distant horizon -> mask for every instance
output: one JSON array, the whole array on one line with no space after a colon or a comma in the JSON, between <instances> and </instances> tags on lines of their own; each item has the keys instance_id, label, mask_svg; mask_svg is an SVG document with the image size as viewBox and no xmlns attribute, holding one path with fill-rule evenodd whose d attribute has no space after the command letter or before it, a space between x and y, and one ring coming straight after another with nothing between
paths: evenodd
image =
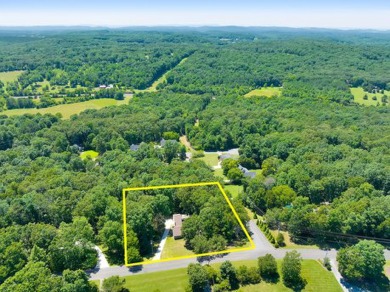
<instances>
[{"instance_id":1,"label":"distant horizon","mask_svg":"<svg viewBox=\"0 0 390 292\"><path fill-rule=\"evenodd\" d=\"M192 1L166 0L168 1L150 0L146 1L136 0L129 1L125 0L85 0L81 1L75 0L59 1L43 0L18 0L8 1L0 0L5 2L1 4L0 17L0 26L9 27L56 26L78 26L119 28L126 27L146 26L150 27L173 26L188 27L212 26L268 27L311 28L361 30L369 29L378 30L390 30L390 1L384 0L359 1L347 0L320 0L316 1L304 0L296 0L292 3L288 0L275 0L271 1L257 0L242 0L238 2L234 0L202 0Z\"/></svg>"},{"instance_id":2,"label":"distant horizon","mask_svg":"<svg viewBox=\"0 0 390 292\"><path fill-rule=\"evenodd\" d=\"M209 24L199 25L183 25L179 24L163 25L127 25L119 26L99 25L78 24L74 25L14 25L10 26L4 25L0 25L0 30L29 29L73 29L108 29L112 30L119 29L133 29L131 28L142 29L142 28L149 29L158 28L162 29L166 28L169 29L182 28L189 29L226 28L259 29L280 29L303 30L318 30L341 31L351 31L386 32L390 32L390 28L386 28L382 29L378 28L364 28L355 27L357 28L329 27L309 27L311 26L304 27L282 26L273 26L250 25L246 26L242 25L213 25Z\"/></svg>"}]
</instances>

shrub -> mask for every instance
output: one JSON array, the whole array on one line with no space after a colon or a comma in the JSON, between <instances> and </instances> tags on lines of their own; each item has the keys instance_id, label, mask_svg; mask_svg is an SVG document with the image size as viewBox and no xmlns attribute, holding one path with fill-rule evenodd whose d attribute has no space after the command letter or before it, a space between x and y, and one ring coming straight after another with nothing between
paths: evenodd
<instances>
[{"instance_id":1,"label":"shrub","mask_svg":"<svg viewBox=\"0 0 390 292\"><path fill-rule=\"evenodd\" d=\"M260 275L264 280L269 281L274 281L279 278L279 276L277 268L277 264L275 258L270 254L266 254L265 256L261 257L258 258L258 270Z\"/></svg>"},{"instance_id":2,"label":"shrub","mask_svg":"<svg viewBox=\"0 0 390 292\"><path fill-rule=\"evenodd\" d=\"M331 266L330 259L327 257L325 257L323 261L323 264L326 269L330 271L331 270Z\"/></svg>"},{"instance_id":3,"label":"shrub","mask_svg":"<svg viewBox=\"0 0 390 292\"><path fill-rule=\"evenodd\" d=\"M297 251L293 251L291 252L287 252L284 258L283 257L282 267L282 271L283 281L285 285L286 286L293 289L294 290L301 290L305 285L305 283L301 276L301 262L302 260L299 253Z\"/></svg>"},{"instance_id":4,"label":"shrub","mask_svg":"<svg viewBox=\"0 0 390 292\"><path fill-rule=\"evenodd\" d=\"M277 242L279 246L284 246L285 244L285 242L283 234L279 232L277 235L276 239L276 243Z\"/></svg>"}]
</instances>

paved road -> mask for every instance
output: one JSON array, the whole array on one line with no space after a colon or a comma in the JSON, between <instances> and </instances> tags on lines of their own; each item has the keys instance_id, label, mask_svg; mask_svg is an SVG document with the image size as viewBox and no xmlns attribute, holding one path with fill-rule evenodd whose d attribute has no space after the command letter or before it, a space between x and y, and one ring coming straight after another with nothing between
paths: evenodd
<instances>
[{"instance_id":1,"label":"paved road","mask_svg":"<svg viewBox=\"0 0 390 292\"><path fill-rule=\"evenodd\" d=\"M115 275L122 276L126 276L134 274L140 274L174 269L187 267L188 264L197 262L197 259L185 259L181 260L175 260L161 263L149 264L139 267L135 267L115 266L107 268L97 269L89 272L91 280L103 279ZM209 262L211 263L222 262L226 260L234 261L245 260L253 260L268 253L272 254L275 258L283 258L287 252L292 250L286 249L275 249L268 241L253 221L250 221L249 226L249 230L256 246L254 250L231 253L221 257L215 258ZM303 259L322 259L326 256L335 261L337 253L337 251L333 249L328 251L316 249L297 249ZM386 258L390 260L390 252L386 250Z\"/></svg>"}]
</instances>

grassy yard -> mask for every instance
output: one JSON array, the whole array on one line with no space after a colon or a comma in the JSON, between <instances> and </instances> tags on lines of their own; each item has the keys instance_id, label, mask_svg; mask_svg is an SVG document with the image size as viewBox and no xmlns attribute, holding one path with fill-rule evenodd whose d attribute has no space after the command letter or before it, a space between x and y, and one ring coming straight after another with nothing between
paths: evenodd
<instances>
[{"instance_id":1,"label":"grassy yard","mask_svg":"<svg viewBox=\"0 0 390 292\"><path fill-rule=\"evenodd\" d=\"M202 160L208 165L211 167L218 165L218 154L216 153L205 153L205 156L200 158L195 158L201 160Z\"/></svg>"},{"instance_id":2,"label":"grassy yard","mask_svg":"<svg viewBox=\"0 0 390 292\"><path fill-rule=\"evenodd\" d=\"M285 241L286 246L282 248L291 249L319 249L319 247L315 245L309 245L297 244L291 241L289 234L285 231L279 231L283 234ZM270 230L271 234L276 238L278 231L276 230Z\"/></svg>"},{"instance_id":3,"label":"grassy yard","mask_svg":"<svg viewBox=\"0 0 390 292\"><path fill-rule=\"evenodd\" d=\"M161 259L165 259L174 258L182 256L187 256L194 255L194 253L184 247L184 243L185 243L184 239L182 239L174 240L172 236L168 236L163 250L162 252Z\"/></svg>"},{"instance_id":4,"label":"grassy yard","mask_svg":"<svg viewBox=\"0 0 390 292\"><path fill-rule=\"evenodd\" d=\"M100 109L109 106L116 106L121 105L128 104L130 97L126 97L124 100L104 99L99 99L89 100L89 101L70 104L59 105L47 108L38 109L34 108L32 109L18 109L8 110L0 113L9 116L28 114L35 114L39 113L44 114L48 113L53 114L60 113L64 119L69 119L71 115L78 114L85 110L90 109Z\"/></svg>"},{"instance_id":5,"label":"grassy yard","mask_svg":"<svg viewBox=\"0 0 390 292\"><path fill-rule=\"evenodd\" d=\"M247 97L270 97L276 97L280 96L282 88L278 87L262 87L264 88L252 90L244 96Z\"/></svg>"},{"instance_id":6,"label":"grassy yard","mask_svg":"<svg viewBox=\"0 0 390 292\"><path fill-rule=\"evenodd\" d=\"M17 79L24 71L11 71L7 72L0 72L0 81L4 82L3 83L16 81Z\"/></svg>"},{"instance_id":7,"label":"grassy yard","mask_svg":"<svg viewBox=\"0 0 390 292\"><path fill-rule=\"evenodd\" d=\"M237 197L239 193L243 191L243 186L239 185L224 185L224 188L225 190L230 192L233 198Z\"/></svg>"},{"instance_id":8,"label":"grassy yard","mask_svg":"<svg viewBox=\"0 0 390 292\"><path fill-rule=\"evenodd\" d=\"M80 157L83 161L84 160L89 156L92 159L94 160L95 159L99 156L99 153L95 151L91 150L86 151L80 153Z\"/></svg>"},{"instance_id":9,"label":"grassy yard","mask_svg":"<svg viewBox=\"0 0 390 292\"><path fill-rule=\"evenodd\" d=\"M215 169L214 172L214 176L219 177L223 179L227 179L227 177L223 175L223 171L222 168L217 168L219 169Z\"/></svg>"},{"instance_id":10,"label":"grassy yard","mask_svg":"<svg viewBox=\"0 0 390 292\"><path fill-rule=\"evenodd\" d=\"M372 105L375 106L379 103L380 104L382 104L381 99L381 97L385 94L377 93L371 93L365 92L363 88L359 87L360 88L351 88L351 93L352 93L354 97L354 101L357 103L368 106ZM390 100L390 91L385 91L385 93L389 98ZM366 100L363 99L364 95L367 95L368 99ZM373 97L376 96L377 98L377 100L373 100L372 97Z\"/></svg>"},{"instance_id":11,"label":"grassy yard","mask_svg":"<svg viewBox=\"0 0 390 292\"><path fill-rule=\"evenodd\" d=\"M125 277L126 283L126 287L132 291L137 292L162 291L160 292L171 291L184 291L188 283L187 272L187 268L182 268L180 269L129 276ZM332 273L323 268L320 263L314 260L304 260L302 263L302 277L307 280L307 284L303 291L330 292L335 292L342 291L337 281L334 277ZM241 287L241 291L251 292L258 291L273 291L277 292L284 291L293 291L290 289L285 287L280 278L279 283L273 284L262 282L260 284ZM257 260L250 261L244 261L232 262L237 267L244 265L250 267L257 266ZM219 269L221 263L212 265L214 268ZM278 260L279 270L281 264L281 260Z\"/></svg>"},{"instance_id":12,"label":"grassy yard","mask_svg":"<svg viewBox=\"0 0 390 292\"><path fill-rule=\"evenodd\" d=\"M390 280L390 260L386 262L385 267L385 274Z\"/></svg>"}]
</instances>

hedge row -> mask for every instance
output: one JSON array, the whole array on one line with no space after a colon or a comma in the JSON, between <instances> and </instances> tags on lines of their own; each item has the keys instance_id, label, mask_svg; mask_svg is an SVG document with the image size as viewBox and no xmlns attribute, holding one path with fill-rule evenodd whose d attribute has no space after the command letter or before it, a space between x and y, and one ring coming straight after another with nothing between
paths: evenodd
<instances>
[{"instance_id":1,"label":"hedge row","mask_svg":"<svg viewBox=\"0 0 390 292\"><path fill-rule=\"evenodd\" d=\"M257 221L257 224L268 240L275 248L279 248L279 244L278 243L274 237L271 233L269 229L267 224L261 220L259 218Z\"/></svg>"}]
</instances>

